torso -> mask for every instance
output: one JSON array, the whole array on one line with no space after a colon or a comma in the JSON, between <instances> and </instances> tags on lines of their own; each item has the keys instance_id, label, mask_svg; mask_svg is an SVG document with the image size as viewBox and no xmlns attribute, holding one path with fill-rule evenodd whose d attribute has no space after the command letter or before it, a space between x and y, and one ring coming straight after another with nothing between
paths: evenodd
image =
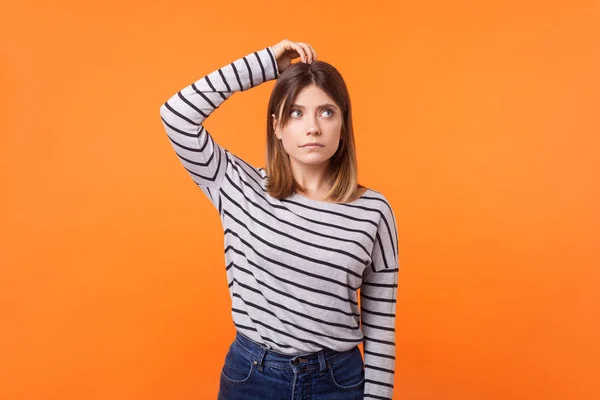
<instances>
[{"instance_id":1,"label":"torso","mask_svg":"<svg viewBox=\"0 0 600 400\"><path fill-rule=\"evenodd\" d=\"M360 188L354 198L349 200L349 202L353 201L361 197L367 190L367 188L363 186L360 186ZM301 195L311 200L324 201L323 199L315 196L308 196L304 194ZM330 202L333 203L337 203L335 202Z\"/></svg>"}]
</instances>

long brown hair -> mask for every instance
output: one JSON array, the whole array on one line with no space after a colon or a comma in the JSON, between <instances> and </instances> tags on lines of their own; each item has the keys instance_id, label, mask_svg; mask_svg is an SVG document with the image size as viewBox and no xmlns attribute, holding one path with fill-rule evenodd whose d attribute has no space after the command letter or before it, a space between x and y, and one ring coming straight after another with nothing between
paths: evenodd
<instances>
[{"instance_id":1,"label":"long brown hair","mask_svg":"<svg viewBox=\"0 0 600 400\"><path fill-rule=\"evenodd\" d=\"M353 131L351 105L349 94L345 83L341 75L335 67L328 63L320 60L316 60L311 63L298 62L290 65L283 71L277 80L270 97L267 116L267 136L266 171L268 178L266 190L274 198L282 199L294 193L297 189L304 190L300 184L294 179L288 155L285 150L281 141L275 136L272 113L276 116L280 126L285 126L288 122L290 109L298 93L304 88L313 84L328 94L342 111L342 125L339 145L335 154L330 158L329 171L332 177L333 185L325 197L326 201L338 202L343 203L354 200L358 194L357 169L356 150Z\"/></svg>"}]
</instances>

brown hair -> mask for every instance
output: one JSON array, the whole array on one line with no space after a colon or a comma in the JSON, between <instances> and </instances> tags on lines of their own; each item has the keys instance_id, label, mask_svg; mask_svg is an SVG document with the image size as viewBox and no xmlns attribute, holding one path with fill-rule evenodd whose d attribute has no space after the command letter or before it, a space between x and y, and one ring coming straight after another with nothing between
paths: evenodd
<instances>
[{"instance_id":1,"label":"brown hair","mask_svg":"<svg viewBox=\"0 0 600 400\"><path fill-rule=\"evenodd\" d=\"M279 126L285 126L288 122L290 109L298 93L304 88L313 84L328 94L342 111L342 124L339 147L334 155L330 158L329 171L332 177L333 186L324 199L328 201L344 203L355 199L358 195L356 148L354 140L350 97L345 82L337 69L328 63L320 60L316 60L311 63L297 62L287 67L278 78L272 91L268 106L267 121L267 136L266 171L268 178L266 190L274 198L282 199L294 193L297 189L304 190L300 184L294 179L288 155L285 150L281 141L276 136L274 131L272 114L276 115Z\"/></svg>"}]
</instances>

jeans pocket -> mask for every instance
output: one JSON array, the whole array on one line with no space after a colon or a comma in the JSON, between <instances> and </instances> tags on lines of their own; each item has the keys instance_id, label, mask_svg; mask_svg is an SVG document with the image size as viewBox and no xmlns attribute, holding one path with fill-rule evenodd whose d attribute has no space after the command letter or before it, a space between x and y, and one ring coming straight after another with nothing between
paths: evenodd
<instances>
[{"instance_id":1,"label":"jeans pocket","mask_svg":"<svg viewBox=\"0 0 600 400\"><path fill-rule=\"evenodd\" d=\"M228 353L226 355L224 364L222 368L221 375L222 378L225 382L233 384L239 384L247 382L253 374L254 368L254 361L246 356L245 354L238 349L236 345L232 344L229 349Z\"/></svg>"},{"instance_id":2,"label":"jeans pocket","mask_svg":"<svg viewBox=\"0 0 600 400\"><path fill-rule=\"evenodd\" d=\"M329 365L329 369L330 377L334 384L337 388L346 390L351 389L355 389L364 384L365 376L363 359L359 347L355 347L349 351L348 354L341 357Z\"/></svg>"}]
</instances>

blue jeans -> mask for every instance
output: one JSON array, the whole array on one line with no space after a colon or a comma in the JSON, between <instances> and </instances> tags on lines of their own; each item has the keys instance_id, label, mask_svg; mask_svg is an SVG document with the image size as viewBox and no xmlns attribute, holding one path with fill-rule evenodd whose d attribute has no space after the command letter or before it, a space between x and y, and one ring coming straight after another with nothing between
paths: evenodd
<instances>
[{"instance_id":1,"label":"blue jeans","mask_svg":"<svg viewBox=\"0 0 600 400\"><path fill-rule=\"evenodd\" d=\"M362 355L357 345L348 351L339 352L328 349L309 354L287 355L276 352L261 344L255 342L238 331L226 355L220 378L218 400L362 400L364 389L364 365Z\"/></svg>"}]
</instances>

